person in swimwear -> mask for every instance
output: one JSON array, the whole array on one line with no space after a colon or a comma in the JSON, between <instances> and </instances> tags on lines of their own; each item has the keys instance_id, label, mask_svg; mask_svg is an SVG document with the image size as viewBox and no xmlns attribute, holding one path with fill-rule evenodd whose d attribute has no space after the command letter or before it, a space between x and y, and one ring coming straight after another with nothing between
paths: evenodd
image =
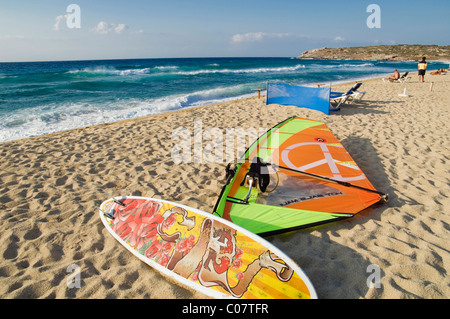
<instances>
[{"instance_id":1,"label":"person in swimwear","mask_svg":"<svg viewBox=\"0 0 450 319\"><path fill-rule=\"evenodd\" d=\"M394 72L394 73L388 77L384 79L390 81L394 80L398 80L400 78L400 74L396 68Z\"/></svg>"},{"instance_id":2,"label":"person in swimwear","mask_svg":"<svg viewBox=\"0 0 450 319\"><path fill-rule=\"evenodd\" d=\"M432 72L431 71L431 75L440 75L441 74L441 70L440 69Z\"/></svg>"},{"instance_id":3,"label":"person in swimwear","mask_svg":"<svg viewBox=\"0 0 450 319\"><path fill-rule=\"evenodd\" d=\"M427 62L425 61L426 59L427 58L423 57L421 62L418 64L418 68L419 82L424 82L424 78L427 67Z\"/></svg>"}]
</instances>

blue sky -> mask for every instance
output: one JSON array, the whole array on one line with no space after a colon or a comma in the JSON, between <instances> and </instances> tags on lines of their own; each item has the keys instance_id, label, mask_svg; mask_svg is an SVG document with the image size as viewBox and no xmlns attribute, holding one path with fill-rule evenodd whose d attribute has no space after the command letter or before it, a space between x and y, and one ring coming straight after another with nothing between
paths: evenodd
<instances>
[{"instance_id":1,"label":"blue sky","mask_svg":"<svg viewBox=\"0 0 450 319\"><path fill-rule=\"evenodd\" d=\"M254 57L283 56L298 56L304 51L319 47L357 46L387 44L428 44L449 45L450 24L448 18L450 11L450 0L392 0L388 1L338 0L305 1L299 0L188 0L118 0L114 1L98 0L42 0L36 1L0 0L0 62L132 58L207 57L249 56ZM66 9L71 4L77 4L81 10L80 28L68 28L66 22ZM370 14L366 10L371 3L380 6L381 28L368 28L366 21Z\"/></svg>"}]
</instances>

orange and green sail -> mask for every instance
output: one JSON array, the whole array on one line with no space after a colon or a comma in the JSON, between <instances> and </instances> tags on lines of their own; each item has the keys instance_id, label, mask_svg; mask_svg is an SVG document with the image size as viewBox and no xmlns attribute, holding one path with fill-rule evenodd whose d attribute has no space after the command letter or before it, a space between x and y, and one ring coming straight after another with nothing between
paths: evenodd
<instances>
[{"instance_id":1,"label":"orange and green sail","mask_svg":"<svg viewBox=\"0 0 450 319\"><path fill-rule=\"evenodd\" d=\"M257 139L249 148L232 170L230 164L227 169L228 174L227 181L215 206L214 213L239 225L257 234L268 235L317 225L351 217L366 208L381 201L387 200L387 195L376 190L340 142L323 122L295 117L291 117L275 126Z\"/></svg>"}]
</instances>

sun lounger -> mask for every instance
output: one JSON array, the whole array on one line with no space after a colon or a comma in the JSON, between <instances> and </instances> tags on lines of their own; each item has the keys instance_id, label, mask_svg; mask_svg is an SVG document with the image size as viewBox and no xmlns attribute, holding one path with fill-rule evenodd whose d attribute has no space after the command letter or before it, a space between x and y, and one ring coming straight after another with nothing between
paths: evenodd
<instances>
[{"instance_id":1,"label":"sun lounger","mask_svg":"<svg viewBox=\"0 0 450 319\"><path fill-rule=\"evenodd\" d=\"M388 79L389 82L402 83L403 83L408 79L411 77L408 77L409 72L406 72L402 75L401 75L399 79ZM383 82L386 82L386 80L387 79L383 78Z\"/></svg>"},{"instance_id":2,"label":"sun lounger","mask_svg":"<svg viewBox=\"0 0 450 319\"><path fill-rule=\"evenodd\" d=\"M360 82L356 84L355 84L350 90L344 93L342 92L331 92L330 95L330 101L337 104L335 108L339 108L341 104L347 103L351 104L354 100L358 99L358 100L362 99L362 98L366 92L360 92L357 90L361 87L362 83Z\"/></svg>"}]
</instances>

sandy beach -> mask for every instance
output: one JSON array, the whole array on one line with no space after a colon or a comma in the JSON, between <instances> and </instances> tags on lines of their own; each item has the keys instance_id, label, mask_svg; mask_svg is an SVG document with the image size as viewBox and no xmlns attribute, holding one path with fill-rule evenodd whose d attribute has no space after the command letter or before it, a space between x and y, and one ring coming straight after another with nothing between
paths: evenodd
<instances>
[{"instance_id":1,"label":"sandy beach","mask_svg":"<svg viewBox=\"0 0 450 319\"><path fill-rule=\"evenodd\" d=\"M0 143L0 226L0 298L205 298L202 294L191 291L170 281L129 253L105 229L98 216L98 205L111 196L134 195L166 199L211 212L224 184L226 162L196 161L176 163L171 155L177 140L172 140L172 132L182 127L194 133L194 120L201 120L203 131L217 127L224 135L227 128L268 128L293 115L325 122L342 143L376 188L389 194L389 203L365 210L355 217L347 220L266 238L298 263L311 280L320 298L368 298L450 298L450 202L449 139L450 75L430 76L428 71L424 83L419 83L415 72L406 83L384 83L379 79L364 80L361 90L366 92L362 101L343 106L342 110L327 116L319 112L293 106L265 105L265 98L251 98L85 128L8 142ZM367 281L375 266L381 271L380 287L368 287ZM81 285L78 289L67 284L74 268L80 271ZM353 83L334 85L332 91L347 91ZM399 97L405 88L410 97ZM212 141L203 140L204 148Z\"/></svg>"}]
</instances>

